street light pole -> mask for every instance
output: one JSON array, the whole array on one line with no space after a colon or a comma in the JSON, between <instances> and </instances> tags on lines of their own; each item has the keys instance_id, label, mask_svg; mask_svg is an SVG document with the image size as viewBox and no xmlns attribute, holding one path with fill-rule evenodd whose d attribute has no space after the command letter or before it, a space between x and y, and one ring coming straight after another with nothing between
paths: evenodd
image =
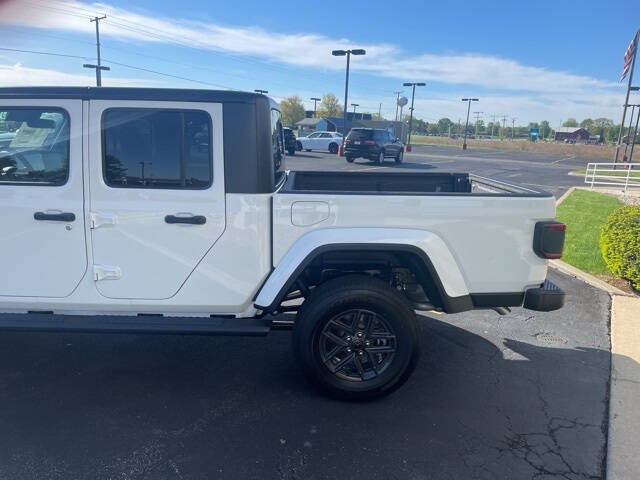
<instances>
[{"instance_id":1,"label":"street light pole","mask_svg":"<svg viewBox=\"0 0 640 480\"><path fill-rule=\"evenodd\" d=\"M354 117L355 117L356 109L357 106L359 106L359 104L353 103L351 105L353 108Z\"/></svg>"},{"instance_id":2,"label":"street light pole","mask_svg":"<svg viewBox=\"0 0 640 480\"><path fill-rule=\"evenodd\" d=\"M465 127L464 132L463 146L463 150L467 150L467 142L466 144L467 137L467 133L469 120L470 106L472 101L479 101L479 99L477 98L463 98L462 101L464 102L468 102L468 108Z\"/></svg>"},{"instance_id":3,"label":"street light pole","mask_svg":"<svg viewBox=\"0 0 640 480\"><path fill-rule=\"evenodd\" d=\"M343 132L342 130L343 138L342 146L344 149L344 142L346 138L347 126L347 118L348 96L349 75L350 59L351 54L356 55L365 55L366 51L363 49L353 49L349 50L333 50L332 53L333 56L347 56L346 68L345 91L345 95L343 113Z\"/></svg>"},{"instance_id":4,"label":"street light pole","mask_svg":"<svg viewBox=\"0 0 640 480\"><path fill-rule=\"evenodd\" d=\"M416 83L409 82L405 82L402 86L412 86L412 97L410 111L409 129L408 136L407 144L405 150L410 153L411 149L411 142L412 120L414 108L415 90L415 86L425 86L426 84L422 82L414 82Z\"/></svg>"},{"instance_id":5,"label":"street light pole","mask_svg":"<svg viewBox=\"0 0 640 480\"><path fill-rule=\"evenodd\" d=\"M317 102L321 100L321 99L316 97L312 97L309 99L314 101L314 113L313 117L316 118Z\"/></svg>"}]
</instances>

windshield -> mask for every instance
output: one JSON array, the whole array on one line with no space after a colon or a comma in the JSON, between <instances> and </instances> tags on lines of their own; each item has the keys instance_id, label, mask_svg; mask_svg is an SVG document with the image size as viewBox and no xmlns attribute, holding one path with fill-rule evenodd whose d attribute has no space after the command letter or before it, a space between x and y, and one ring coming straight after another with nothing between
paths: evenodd
<instances>
[{"instance_id":1,"label":"windshield","mask_svg":"<svg viewBox=\"0 0 640 480\"><path fill-rule=\"evenodd\" d=\"M361 140L372 139L373 137L373 133L374 131L370 129L352 129L348 135L346 136L350 140Z\"/></svg>"},{"instance_id":2,"label":"windshield","mask_svg":"<svg viewBox=\"0 0 640 480\"><path fill-rule=\"evenodd\" d=\"M69 155L69 122L67 113L59 109L33 108L0 108L0 183L31 183L49 185L61 185L65 183L68 175Z\"/></svg>"}]
</instances>

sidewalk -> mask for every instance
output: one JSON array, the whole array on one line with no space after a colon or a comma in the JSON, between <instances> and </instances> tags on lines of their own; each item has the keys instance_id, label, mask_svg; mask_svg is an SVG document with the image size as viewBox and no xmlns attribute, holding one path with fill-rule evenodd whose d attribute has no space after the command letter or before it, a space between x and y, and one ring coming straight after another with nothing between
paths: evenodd
<instances>
[{"instance_id":1,"label":"sidewalk","mask_svg":"<svg viewBox=\"0 0 640 480\"><path fill-rule=\"evenodd\" d=\"M640 298L625 296L613 295L611 314L611 342L612 364L610 395L607 467L607 478L612 480L640 479L640 452L638 438L640 431Z\"/></svg>"}]
</instances>

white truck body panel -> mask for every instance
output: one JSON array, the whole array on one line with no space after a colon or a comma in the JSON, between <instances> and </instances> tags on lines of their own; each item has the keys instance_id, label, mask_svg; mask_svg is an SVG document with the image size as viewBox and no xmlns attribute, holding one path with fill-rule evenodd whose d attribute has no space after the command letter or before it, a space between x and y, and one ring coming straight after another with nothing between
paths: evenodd
<instances>
[{"instance_id":1,"label":"white truck body panel","mask_svg":"<svg viewBox=\"0 0 640 480\"><path fill-rule=\"evenodd\" d=\"M469 293L517 292L545 281L548 262L536 255L531 246L535 224L539 220L552 220L555 216L555 203L553 198L512 198L484 196L392 195L367 195L295 194L277 193L274 197L274 265L279 265L291 249L306 250L296 242L309 242L307 234L312 231L344 229L351 235L359 229L387 230L387 239L402 243L401 232L408 229L424 236L416 239L414 232L407 240L432 248L437 242L438 248L432 251L425 250L433 263L442 267L437 269L447 293L453 297ZM292 225L291 212L293 204L302 201L328 203L329 213L326 220L303 227ZM337 243L350 241L348 236L342 239L329 235ZM368 230L358 237L364 239ZM460 272L461 282L455 272Z\"/></svg>"}]
</instances>

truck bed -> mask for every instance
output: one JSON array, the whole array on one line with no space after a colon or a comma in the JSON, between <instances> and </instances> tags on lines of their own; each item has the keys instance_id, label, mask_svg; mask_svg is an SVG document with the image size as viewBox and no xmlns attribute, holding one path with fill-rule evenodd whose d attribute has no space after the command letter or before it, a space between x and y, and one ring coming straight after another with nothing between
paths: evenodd
<instances>
[{"instance_id":1,"label":"truck bed","mask_svg":"<svg viewBox=\"0 0 640 480\"><path fill-rule=\"evenodd\" d=\"M465 173L431 172L367 172L357 171L351 172L291 171L280 193L336 194L348 194L352 195L373 194L396 195L424 195L428 194L443 195L495 195L547 197L552 195L546 192Z\"/></svg>"}]
</instances>

